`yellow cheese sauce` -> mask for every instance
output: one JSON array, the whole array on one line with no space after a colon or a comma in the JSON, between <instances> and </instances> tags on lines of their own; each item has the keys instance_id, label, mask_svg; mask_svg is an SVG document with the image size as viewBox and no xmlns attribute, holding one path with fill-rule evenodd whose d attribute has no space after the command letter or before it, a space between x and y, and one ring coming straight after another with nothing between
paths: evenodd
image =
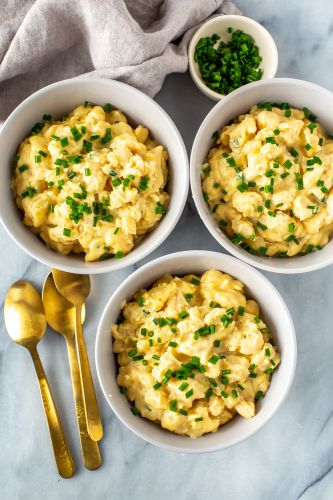
<instances>
[{"instance_id":1,"label":"yellow cheese sauce","mask_svg":"<svg viewBox=\"0 0 333 500\"><path fill-rule=\"evenodd\" d=\"M113 349L118 355L119 371L117 379L120 389L134 405L132 412L158 423L164 428L177 433L197 438L206 433L214 432L237 414L249 419L255 415L255 403L264 396L269 387L272 372L278 366L280 359L267 327L261 318L258 304L244 295L244 284L217 270L209 270L200 277L193 275L181 277L166 275L147 290L139 290L132 300L123 304L122 311L117 323L112 326Z\"/></svg>"},{"instance_id":2,"label":"yellow cheese sauce","mask_svg":"<svg viewBox=\"0 0 333 500\"><path fill-rule=\"evenodd\" d=\"M12 186L17 205L24 213L23 223L39 235L49 247L62 254L85 253L85 261L94 261L111 256L119 258L130 252L134 245L159 222L167 209L169 196L165 189L168 177L167 151L150 137L148 129L140 125L134 128L129 124L125 115L108 104L103 107L85 104L74 110L60 121L53 121L51 117L44 116L44 121L34 126L31 134L19 146Z\"/></svg>"},{"instance_id":3,"label":"yellow cheese sauce","mask_svg":"<svg viewBox=\"0 0 333 500\"><path fill-rule=\"evenodd\" d=\"M224 127L213 136L216 140L213 148L209 151L208 158L202 169L202 185L204 196L214 216L221 228L231 239L234 243L242 246L251 253L255 254L281 257L307 254L320 249L328 243L333 230L333 140L325 135L315 116L306 108L302 110L292 108L286 103L279 105L264 103L252 108L249 113L238 117L232 124Z\"/></svg>"}]
</instances>

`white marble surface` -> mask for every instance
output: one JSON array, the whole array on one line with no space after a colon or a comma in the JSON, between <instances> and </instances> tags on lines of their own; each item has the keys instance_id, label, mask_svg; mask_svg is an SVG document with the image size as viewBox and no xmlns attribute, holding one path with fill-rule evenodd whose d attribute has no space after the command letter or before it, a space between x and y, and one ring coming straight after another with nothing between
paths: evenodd
<instances>
[{"instance_id":1,"label":"white marble surface","mask_svg":"<svg viewBox=\"0 0 333 500\"><path fill-rule=\"evenodd\" d=\"M287 400L278 413L260 433L241 445L219 453L199 456L183 456L148 445L125 428L112 413L98 388L106 435L101 443L104 464L96 473L85 470L81 463L64 340L49 331L39 348L74 454L77 470L76 476L69 480L60 479L55 469L33 368L27 352L10 342L4 330L3 319L0 338L0 497L4 500L72 499L97 500L112 498L119 500L166 500L172 497L178 499L243 500L326 500L333 497L333 438L332 353L333 267L313 273L293 276L266 274L286 299L295 322L298 340L299 358L295 381ZM271 32L277 43L280 59L278 75L307 79L321 84L333 90L331 75L333 67L333 4L331 0L277 0L239 0L238 5L245 14L262 22ZM213 103L199 93L188 75L171 75L156 99L170 114L180 129L189 151L197 128ZM2 299L11 282L24 277L40 288L48 269L23 253L0 228L1 276L0 288ZM186 249L204 249L221 250L200 221L190 200L181 219L171 236L149 259L174 251ZM85 329L91 361L93 357L95 332L103 307L112 292L134 268L93 278L93 290L88 304L89 318Z\"/></svg>"}]
</instances>

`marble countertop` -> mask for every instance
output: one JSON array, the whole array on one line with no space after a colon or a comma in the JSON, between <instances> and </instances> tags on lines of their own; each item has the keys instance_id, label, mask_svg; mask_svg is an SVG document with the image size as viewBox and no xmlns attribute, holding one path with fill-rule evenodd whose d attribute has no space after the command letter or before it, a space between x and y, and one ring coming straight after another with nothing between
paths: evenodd
<instances>
[{"instance_id":1,"label":"marble countertop","mask_svg":"<svg viewBox=\"0 0 333 500\"><path fill-rule=\"evenodd\" d=\"M291 276L265 273L285 298L295 322L299 356L295 380L287 400L274 418L255 436L234 448L217 453L197 456L181 455L160 449L146 443L126 429L113 414L99 389L94 365L93 369L104 422L105 436L101 444L103 466L93 473L82 467L64 339L54 333L48 332L39 349L77 465L77 473L71 480L64 480L57 476L33 367L27 352L12 343L5 333L1 314L0 357L0 495L3 500L58 500L100 500L110 498L121 500L166 500L173 497L179 500L197 499L224 500L325 500L333 497L333 446L332 348L333 266L317 272ZM244 13L265 25L272 34L277 44L280 57L278 75L313 81L333 90L331 71L333 67L333 4L330 0L312 1L238 0L237 4ZM169 113L179 128L189 152L197 128L214 103L199 93L188 75L175 74L168 77L156 99ZM161 247L138 265L167 253L187 249L222 250L202 224L189 197L186 208L175 230ZM48 269L24 254L0 227L1 280L0 285L2 299L10 283L25 277L40 289ZM85 328L90 357L93 362L95 332L102 311L111 293L134 268L93 278L93 289L87 305L89 313Z\"/></svg>"}]
</instances>

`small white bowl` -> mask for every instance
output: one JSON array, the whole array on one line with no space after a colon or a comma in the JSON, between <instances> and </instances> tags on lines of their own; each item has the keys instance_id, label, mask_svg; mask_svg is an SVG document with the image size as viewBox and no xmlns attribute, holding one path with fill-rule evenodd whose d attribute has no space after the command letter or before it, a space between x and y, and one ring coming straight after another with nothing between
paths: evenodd
<instances>
[{"instance_id":1,"label":"small white bowl","mask_svg":"<svg viewBox=\"0 0 333 500\"><path fill-rule=\"evenodd\" d=\"M259 52L262 59L259 67L264 71L261 80L272 78L275 76L278 65L278 53L277 48L273 39L269 32L260 24L252 19L239 15L219 15L209 20L200 27L195 33L192 38L188 48L189 70L193 80L197 87L208 97L216 101L220 100L226 96L216 92L207 87L201 77L199 67L194 58L195 48L198 42L202 37L211 36L216 32L225 43L231 38L231 34L227 32L230 26L233 30L239 29L252 36L256 44L259 48Z\"/></svg>"},{"instance_id":2,"label":"small white bowl","mask_svg":"<svg viewBox=\"0 0 333 500\"><path fill-rule=\"evenodd\" d=\"M230 256L210 251L186 251L168 255L157 259L141 267L124 281L111 297L102 315L98 329L95 348L95 359L99 381L106 399L118 418L131 430L140 437L157 446L184 453L203 453L221 450L242 442L261 429L276 412L288 394L294 376L297 354L296 339L292 319L284 300L269 280L252 267ZM116 322L123 302L131 297L135 290L151 286L158 279L165 274L182 275L190 273L201 274L210 269L217 269L227 273L244 283L246 295L254 299L259 303L262 315L270 330L281 355L281 363L273 375L271 385L264 399L257 403L257 414L251 419L236 417L214 433L207 434L197 439L175 434L146 419L132 415L128 401L120 392L116 381L117 365L112 349L111 325Z\"/></svg>"},{"instance_id":3,"label":"small white bowl","mask_svg":"<svg viewBox=\"0 0 333 500\"><path fill-rule=\"evenodd\" d=\"M220 129L231 120L249 111L252 106L260 102L270 101L275 102L287 102L292 106L301 109L307 107L318 116L318 121L329 134L333 129L333 93L315 84L300 80L284 78L259 81L240 88L230 94L212 108L204 120L197 133L193 143L190 162L190 177L192 194L199 214L207 228L217 241L232 254L250 264L267 271L289 274L313 271L329 265L333 263L333 238L322 250L303 256L277 258L251 255L242 248L232 243L226 234L222 231L212 215L207 204L203 198L201 178L201 166L206 160L208 152L213 145L212 134L215 130Z\"/></svg>"},{"instance_id":4,"label":"small white bowl","mask_svg":"<svg viewBox=\"0 0 333 500\"><path fill-rule=\"evenodd\" d=\"M76 78L55 83L40 90L23 101L11 114L0 131L1 168L2 178L0 185L0 220L9 234L23 250L42 263L68 272L88 274L96 274L117 270L133 264L145 257L159 246L173 230L183 210L187 198L189 179L188 157L183 141L174 123L163 109L152 99L138 90L126 84L106 79L88 78ZM148 127L153 137L168 150L170 176L168 186L170 197L170 203L166 214L153 231L145 236L142 240L129 254L118 260L112 258L96 262L85 262L83 256L63 255L48 248L41 239L22 223L23 214L16 207L10 187L10 180L13 173L12 162L20 143L28 134L34 124L42 119L43 113L49 113L56 117L61 117L86 100L93 103L102 105L109 102L121 110L135 123Z\"/></svg>"}]
</instances>

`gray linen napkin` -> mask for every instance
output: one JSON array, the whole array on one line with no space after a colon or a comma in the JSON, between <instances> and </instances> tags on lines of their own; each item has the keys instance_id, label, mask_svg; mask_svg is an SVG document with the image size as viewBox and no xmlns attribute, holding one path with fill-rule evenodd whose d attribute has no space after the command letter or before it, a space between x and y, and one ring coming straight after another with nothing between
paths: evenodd
<instances>
[{"instance_id":1,"label":"gray linen napkin","mask_svg":"<svg viewBox=\"0 0 333 500\"><path fill-rule=\"evenodd\" d=\"M195 27L211 15L216 13L235 14L240 13L230 0L25 0L0 0L0 120L4 120L17 104L33 92L48 84L80 75L101 77L120 80L136 87L153 97L160 89L166 75L172 72L184 72L187 68L187 46Z\"/></svg>"}]
</instances>

